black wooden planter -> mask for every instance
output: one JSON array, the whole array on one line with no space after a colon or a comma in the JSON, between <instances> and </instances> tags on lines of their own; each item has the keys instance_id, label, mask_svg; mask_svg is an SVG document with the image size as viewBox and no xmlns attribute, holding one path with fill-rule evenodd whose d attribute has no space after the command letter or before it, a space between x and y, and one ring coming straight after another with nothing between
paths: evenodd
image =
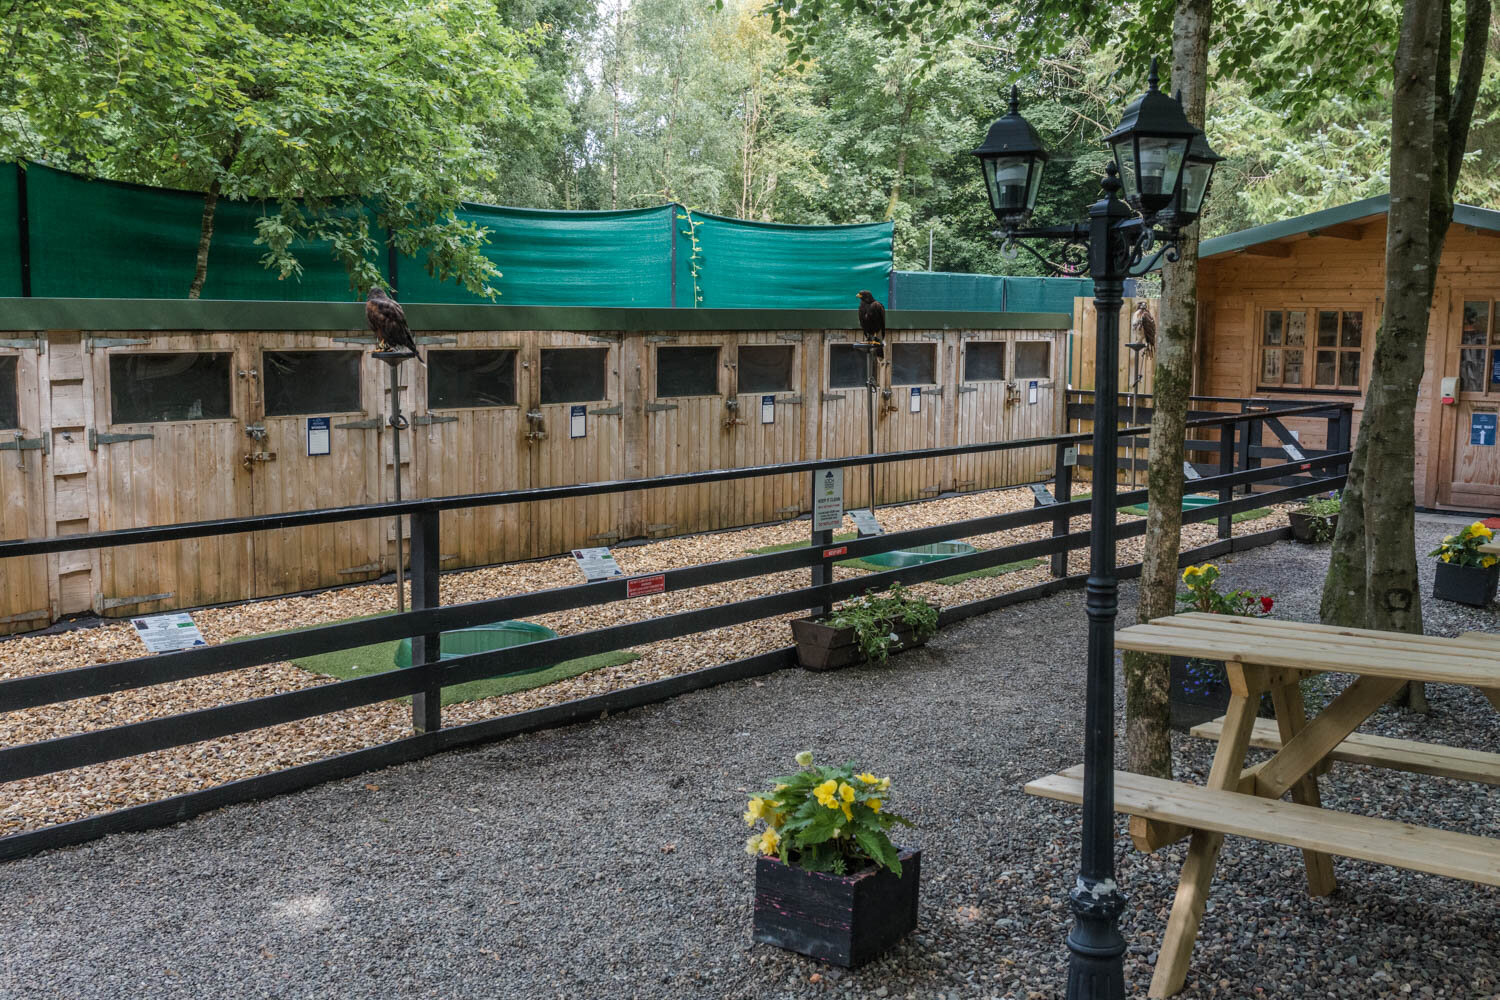
<instances>
[{"instance_id":1,"label":"black wooden planter","mask_svg":"<svg viewBox=\"0 0 1500 1000\"><path fill-rule=\"evenodd\" d=\"M1495 599L1500 575L1500 564L1485 568L1438 562L1436 566L1433 596L1439 599L1477 607L1485 607Z\"/></svg>"},{"instance_id":2,"label":"black wooden planter","mask_svg":"<svg viewBox=\"0 0 1500 1000\"><path fill-rule=\"evenodd\" d=\"M838 628L813 618L804 618L791 621L799 665L810 670L830 670L865 662L866 658L855 637L855 631L852 627ZM903 622L891 626L891 631L898 639L890 645L889 652L893 653L925 644L925 640L917 639L912 626Z\"/></svg>"},{"instance_id":3,"label":"black wooden planter","mask_svg":"<svg viewBox=\"0 0 1500 1000\"><path fill-rule=\"evenodd\" d=\"M899 877L884 868L871 867L860 873L843 876L812 872L763 856L757 859L753 939L846 968L856 968L874 959L915 928L917 921L921 851L899 850L903 874Z\"/></svg>"},{"instance_id":4,"label":"black wooden planter","mask_svg":"<svg viewBox=\"0 0 1500 1000\"><path fill-rule=\"evenodd\" d=\"M1336 530L1338 514L1324 515L1295 512L1287 513L1294 540L1309 544L1331 541Z\"/></svg>"},{"instance_id":5,"label":"black wooden planter","mask_svg":"<svg viewBox=\"0 0 1500 1000\"><path fill-rule=\"evenodd\" d=\"M1195 660L1199 664L1211 664L1217 667L1216 678L1204 680L1205 669L1199 668L1196 678L1189 669L1187 657L1170 657L1170 678L1169 699L1171 728L1186 730L1224 715L1227 711L1232 692L1224 675L1222 661ZM1263 694L1258 714L1263 717L1272 717L1274 713L1269 694Z\"/></svg>"}]
</instances>

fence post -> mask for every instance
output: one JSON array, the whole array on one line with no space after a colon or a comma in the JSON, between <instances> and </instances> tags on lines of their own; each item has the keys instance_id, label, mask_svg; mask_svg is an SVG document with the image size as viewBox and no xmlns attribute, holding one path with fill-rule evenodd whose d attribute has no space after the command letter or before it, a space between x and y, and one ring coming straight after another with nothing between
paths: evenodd
<instances>
[{"instance_id":1,"label":"fence post","mask_svg":"<svg viewBox=\"0 0 1500 1000\"><path fill-rule=\"evenodd\" d=\"M811 567L811 585L815 587L825 587L834 581L834 561L830 558L823 558ZM818 488L818 473L813 472L809 474L810 492L810 524L816 524ZM827 549L833 541L834 532L830 530L821 531L811 530L810 544ZM832 613L832 602L826 595L826 589L822 598L821 614L828 615Z\"/></svg>"},{"instance_id":2,"label":"fence post","mask_svg":"<svg viewBox=\"0 0 1500 1000\"><path fill-rule=\"evenodd\" d=\"M411 514L411 546L410 557L411 607L413 611L432 609L440 606L439 583L439 514L436 510ZM441 728L441 684L435 683L412 695L412 724L416 733L432 732ZM440 633L430 633L412 637L412 669L423 669L435 677L436 670L425 666L440 663Z\"/></svg>"},{"instance_id":3,"label":"fence post","mask_svg":"<svg viewBox=\"0 0 1500 1000\"><path fill-rule=\"evenodd\" d=\"M1235 456L1235 433L1237 422L1227 422L1220 425L1219 466L1219 474L1224 475L1234 472ZM1217 538L1222 539L1230 538L1232 534L1232 519L1230 515L1225 514L1218 517ZM1226 485L1221 485L1218 492L1219 503L1228 503L1233 497L1233 487Z\"/></svg>"},{"instance_id":4,"label":"fence post","mask_svg":"<svg viewBox=\"0 0 1500 1000\"><path fill-rule=\"evenodd\" d=\"M1073 466L1066 462L1068 444L1059 441L1056 445L1055 464L1055 499L1060 504L1066 504L1070 501ZM1070 549L1052 553L1051 560L1051 573L1053 577L1059 578L1067 576L1067 565ZM1070 518L1064 516L1053 520L1052 535L1054 539L1068 534L1070 529Z\"/></svg>"},{"instance_id":5,"label":"fence post","mask_svg":"<svg viewBox=\"0 0 1500 1000\"><path fill-rule=\"evenodd\" d=\"M1350 451L1352 447L1352 420L1353 404L1345 404L1341 406L1338 424L1338 451ZM1347 475L1350 467L1348 463L1343 463L1337 467L1338 474Z\"/></svg>"}]
</instances>

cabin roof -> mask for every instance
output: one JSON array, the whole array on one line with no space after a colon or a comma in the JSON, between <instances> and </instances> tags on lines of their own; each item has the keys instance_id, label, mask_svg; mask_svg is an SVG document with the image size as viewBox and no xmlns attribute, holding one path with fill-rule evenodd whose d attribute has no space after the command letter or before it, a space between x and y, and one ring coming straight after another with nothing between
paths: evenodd
<instances>
[{"instance_id":1,"label":"cabin roof","mask_svg":"<svg viewBox=\"0 0 1500 1000\"><path fill-rule=\"evenodd\" d=\"M1267 244L1284 243L1320 236L1354 239L1360 239L1362 227L1383 218L1389 211L1389 194L1383 194L1289 219L1277 221L1206 240L1200 245L1200 259L1238 253ZM1459 204L1454 207L1453 224L1500 233L1500 211Z\"/></svg>"}]
</instances>

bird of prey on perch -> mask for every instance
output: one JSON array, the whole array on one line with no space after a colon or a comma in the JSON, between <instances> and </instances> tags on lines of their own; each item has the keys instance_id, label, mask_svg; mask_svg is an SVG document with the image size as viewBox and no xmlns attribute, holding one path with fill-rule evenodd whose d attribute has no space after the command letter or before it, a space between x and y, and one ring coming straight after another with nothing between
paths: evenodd
<instances>
[{"instance_id":1,"label":"bird of prey on perch","mask_svg":"<svg viewBox=\"0 0 1500 1000\"><path fill-rule=\"evenodd\" d=\"M883 347L886 325L884 308L868 290L861 290L857 296L860 302L858 309L860 324L865 336L865 342L880 345L876 352L876 357L883 358Z\"/></svg>"},{"instance_id":2,"label":"bird of prey on perch","mask_svg":"<svg viewBox=\"0 0 1500 1000\"><path fill-rule=\"evenodd\" d=\"M1149 311L1145 300L1138 303L1131 325L1132 330L1137 336L1138 340L1146 343L1146 351L1154 351L1157 333L1156 321Z\"/></svg>"},{"instance_id":3,"label":"bird of prey on perch","mask_svg":"<svg viewBox=\"0 0 1500 1000\"><path fill-rule=\"evenodd\" d=\"M402 350L425 366L425 361L421 358L401 305L389 297L379 285L372 285L367 295L366 310L367 322L377 341L377 350L381 352Z\"/></svg>"}]
</instances>

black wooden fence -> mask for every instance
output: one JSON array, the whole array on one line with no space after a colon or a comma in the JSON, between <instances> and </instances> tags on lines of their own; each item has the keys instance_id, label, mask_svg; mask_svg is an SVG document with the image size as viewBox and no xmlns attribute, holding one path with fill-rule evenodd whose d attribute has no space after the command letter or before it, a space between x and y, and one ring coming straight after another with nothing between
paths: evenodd
<instances>
[{"instance_id":1,"label":"black wooden fence","mask_svg":"<svg viewBox=\"0 0 1500 1000\"><path fill-rule=\"evenodd\" d=\"M536 710L443 729L439 709L442 688L480 679L536 671L566 660L785 614L826 609L835 601L895 583L910 584L1050 555L1053 581L943 610L944 623L1083 585L1084 575L1067 575L1066 553L1089 545L1088 531L1070 531L1070 518L1089 515L1091 500L1072 500L1072 464L1087 433L618 481L398 502L0 542L0 559L404 515L411 517L412 610L400 614L0 681L0 712L9 712L412 636L414 667L0 749L0 784L198 742L411 695L416 735L315 762L101 815L0 838L0 860L81 842L114 832L164 825L224 805L281 793L456 747L564 724L792 665L790 647L667 679ZM1056 449L1055 493L1039 492L1036 508L832 544L832 532L812 533L808 547L452 606L439 606L439 516L442 511L797 473L809 473L809 488L825 470L1041 446ZM640 593L672 592L803 568L812 573L808 587L439 661L440 633L497 621L613 603ZM1271 466L1235 468L1229 443L1221 444L1225 471L1192 482L1193 489L1218 491L1220 503L1183 512L1184 523L1217 519L1219 541L1181 553L1185 563L1286 538L1286 527L1231 539L1232 514L1341 487L1350 456L1346 435L1341 450ZM831 570L834 561L1046 523L1053 525L1050 537L835 582ZM1219 427L1221 442L1238 442L1274 417L1263 411L1195 418L1189 429ZM1145 533L1144 520L1119 526L1121 540ZM1119 494L1118 507L1144 502L1145 489ZM1287 483L1276 490L1235 497L1236 493L1266 483ZM1322 403L1276 416L1320 414L1331 407ZM1139 563L1120 567L1121 579L1139 575Z\"/></svg>"}]
</instances>

